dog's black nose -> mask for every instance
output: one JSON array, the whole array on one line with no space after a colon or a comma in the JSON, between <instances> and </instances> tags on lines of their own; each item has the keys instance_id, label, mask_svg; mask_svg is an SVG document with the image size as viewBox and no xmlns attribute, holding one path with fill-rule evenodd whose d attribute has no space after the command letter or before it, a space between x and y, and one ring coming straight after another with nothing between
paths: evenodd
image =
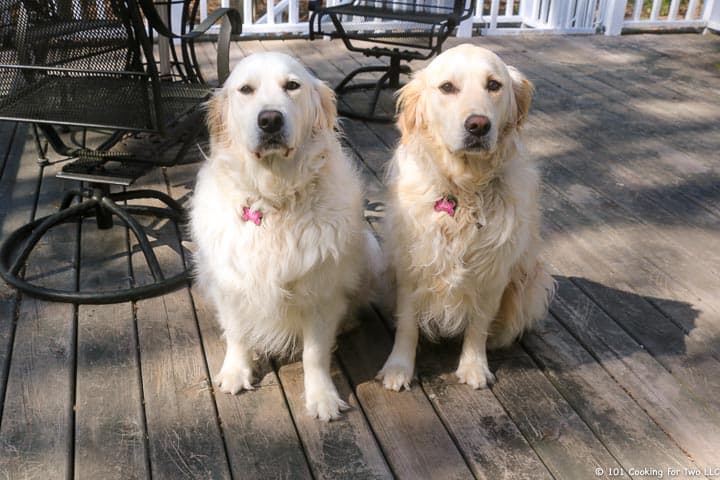
<instances>
[{"instance_id":1,"label":"dog's black nose","mask_svg":"<svg viewBox=\"0 0 720 480\"><path fill-rule=\"evenodd\" d=\"M258 118L258 125L261 130L266 133L271 134L279 132L284 123L284 118L281 112L274 110L264 110L259 113Z\"/></svg>"},{"instance_id":2,"label":"dog's black nose","mask_svg":"<svg viewBox=\"0 0 720 480\"><path fill-rule=\"evenodd\" d=\"M486 116L482 115L476 115L474 114L467 117L464 124L466 131L473 135L478 137L486 135L489 131L491 127L491 123L490 119Z\"/></svg>"}]
</instances>

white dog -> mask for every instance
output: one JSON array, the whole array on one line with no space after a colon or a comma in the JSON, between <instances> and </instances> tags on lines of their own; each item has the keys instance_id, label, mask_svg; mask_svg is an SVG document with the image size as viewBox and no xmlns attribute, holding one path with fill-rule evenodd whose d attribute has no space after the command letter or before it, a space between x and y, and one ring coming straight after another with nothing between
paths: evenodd
<instances>
[{"instance_id":1,"label":"white dog","mask_svg":"<svg viewBox=\"0 0 720 480\"><path fill-rule=\"evenodd\" d=\"M247 57L237 65L221 90L209 103L208 120L211 138L211 155L198 174L191 215L192 235L197 247L196 270L198 283L213 302L227 341L226 357L216 380L221 391L233 394L252 387L253 354L288 355L302 341L306 404L309 415L325 420L336 418L344 406L330 377L330 357L338 328L364 278L368 248L379 249L362 218L362 187L358 176L341 147L334 131L336 116L334 91L308 73L295 59L279 53L263 53Z\"/></svg>"},{"instance_id":2,"label":"white dog","mask_svg":"<svg viewBox=\"0 0 720 480\"><path fill-rule=\"evenodd\" d=\"M487 362L486 347L505 347L545 314L555 283L537 257L540 244L538 196L539 175L522 148L521 129L531 103L532 85L516 68L506 66L492 51L469 45L462 45L444 52L400 91L398 125L403 135L389 171L389 200L386 220L389 254L397 273L397 330L393 351L379 374L386 388L399 391L403 386L408 389L413 376L419 326L428 337L465 335L457 373L459 381L479 389L495 381Z\"/></svg>"}]
</instances>

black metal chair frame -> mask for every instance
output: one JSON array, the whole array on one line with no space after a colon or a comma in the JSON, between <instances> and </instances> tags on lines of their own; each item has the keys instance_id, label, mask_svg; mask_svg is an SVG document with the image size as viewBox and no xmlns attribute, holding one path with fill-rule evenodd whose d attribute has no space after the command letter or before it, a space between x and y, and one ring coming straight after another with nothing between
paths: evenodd
<instances>
[{"instance_id":1,"label":"black metal chair frame","mask_svg":"<svg viewBox=\"0 0 720 480\"><path fill-rule=\"evenodd\" d=\"M429 3L424 0L354 0L348 3L327 7L321 6L322 0L310 0L311 16L309 22L311 40L319 36L328 36L341 39L348 50L376 58L389 57L389 64L380 66L365 66L352 70L334 89L338 96L355 91L372 91L372 97L366 113L340 107L339 114L346 117L367 121L391 123L394 117L375 114L382 89L396 90L401 86L400 75L410 75L411 69L405 62L428 59L440 53L443 44L459 24L472 15L471 3L464 0L451 0L453 5L445 7ZM401 32L382 32L383 24L379 23L376 31L353 32L345 28L342 17L347 15L386 20L416 23L418 28ZM355 77L364 73L383 73L377 81L352 83ZM325 29L324 17L330 18L334 30ZM357 46L356 41L370 42L378 45L370 47Z\"/></svg>"},{"instance_id":2,"label":"black metal chair frame","mask_svg":"<svg viewBox=\"0 0 720 480\"><path fill-rule=\"evenodd\" d=\"M187 218L181 205L164 193L147 189L111 192L111 184L127 186L154 167L175 165L204 130L204 122L197 119L203 101L211 95L212 89L203 78L195 52L195 42L215 23L222 21L218 41L218 84L222 83L229 73L229 47L231 35L241 33L241 16L236 10L224 8L216 10L201 23L195 25L199 2L175 0L159 3L148 0L108 0L106 7L121 17L120 22L105 22L112 28L124 28L128 38L128 69L106 72L101 69L75 69L59 66L42 57L42 42L58 41L56 37L46 36L35 45L26 46L20 41L30 34L43 36L43 21L49 25L48 31L64 34L106 27L105 23L94 20L92 24L74 23L65 16L60 29L54 9L62 2L28 2L30 7L22 6L21 14L40 18L29 33L7 28L0 36L0 47L14 51L20 61L25 51L32 51L28 56L34 63L4 63L0 57L0 75L12 76L13 72L20 71L19 82L25 82L29 89L37 76L54 74L51 81L73 80L87 76L99 82L106 78L140 79L149 93L142 106L150 113L143 124L133 124L129 121L87 121L75 117L66 121L57 116L37 114L25 117L12 109L10 92L0 90L0 119L34 122L40 161L48 162L36 131L41 130L51 147L66 160L76 160L65 165L58 177L82 181L88 186L65 194L58 212L36 220L11 233L0 247L0 277L22 292L44 300L91 304L115 303L152 297L177 289L190 281L187 270L166 278L145 232L134 216L148 216L170 219L180 226ZM135 236L153 277L152 283L111 291L58 290L30 283L23 278L23 269L33 249L51 227L93 216L99 229L113 228L113 217L117 217ZM64 142L54 126L63 124L84 127L100 127L115 130L98 148L71 147ZM111 150L122 138L133 133L152 132L164 140L147 158L132 152ZM170 75L160 75L153 47L154 34L168 40ZM169 20L164 20L158 9L166 8L167 18L171 18L171 8L182 3L182 19L179 33L175 33ZM171 103L163 98L163 93L177 85L181 86L168 94L177 96L182 109L172 112L163 110ZM152 199L161 201L167 208L123 204L126 200ZM159 154L172 142L181 146L170 160L161 160ZM110 166L118 163L129 172L129 178L115 177ZM41 5L42 11L26 12ZM24 4L23 0L16 0L13 5ZM85 61L80 55L72 61Z\"/></svg>"}]
</instances>

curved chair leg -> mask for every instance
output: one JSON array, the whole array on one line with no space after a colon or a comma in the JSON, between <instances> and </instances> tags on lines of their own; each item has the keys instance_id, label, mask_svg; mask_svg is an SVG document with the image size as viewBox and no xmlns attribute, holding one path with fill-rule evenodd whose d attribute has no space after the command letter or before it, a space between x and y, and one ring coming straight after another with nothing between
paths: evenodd
<instances>
[{"instance_id":1,"label":"curved chair leg","mask_svg":"<svg viewBox=\"0 0 720 480\"><path fill-rule=\"evenodd\" d=\"M142 227L129 215L135 213L173 219L182 217L183 212L164 208L141 206L128 206L124 208L115 204L106 196L94 196L57 213L36 220L21 227L12 233L0 246L0 275L6 282L25 294L44 300L83 304L104 304L135 301L160 295L174 290L189 283L191 277L186 269L168 278L164 278L160 266ZM20 276L22 268L39 240L49 229L58 224L86 217L93 217L96 212L99 202L110 215L117 215L136 234L155 281L151 283L112 291L74 291L53 289L30 283ZM87 193L80 196L88 197ZM18 255L12 254L19 251Z\"/></svg>"},{"instance_id":2,"label":"curved chair leg","mask_svg":"<svg viewBox=\"0 0 720 480\"><path fill-rule=\"evenodd\" d=\"M373 96L368 109L368 115L373 115L377 106L378 101L385 84L389 80L391 76L391 72L386 72L378 81L373 93Z\"/></svg>"},{"instance_id":3,"label":"curved chair leg","mask_svg":"<svg viewBox=\"0 0 720 480\"><path fill-rule=\"evenodd\" d=\"M184 218L185 212L176 212L166 208L143 205L124 205L120 208L130 214L142 216L152 216L171 219L177 224L182 224L186 219Z\"/></svg>"},{"instance_id":4,"label":"curved chair leg","mask_svg":"<svg viewBox=\"0 0 720 480\"><path fill-rule=\"evenodd\" d=\"M150 269L154 280L163 282L164 278L161 268L150 243L141 225L131 216L107 197L105 197L101 200L101 204L111 212L117 216L132 230L136 237Z\"/></svg>"},{"instance_id":5,"label":"curved chair leg","mask_svg":"<svg viewBox=\"0 0 720 480\"><path fill-rule=\"evenodd\" d=\"M138 190L135 190L113 193L108 196L114 201L118 201L138 199L145 199L150 198L159 200L165 204L170 208L178 212L184 212L183 207L178 202L168 195L162 192L146 189L142 189Z\"/></svg>"},{"instance_id":6,"label":"curved chair leg","mask_svg":"<svg viewBox=\"0 0 720 480\"><path fill-rule=\"evenodd\" d=\"M82 191L78 190L71 190L66 192L62 199L61 204L58 211L66 210L70 206L72 202L76 197L81 198L84 196Z\"/></svg>"},{"instance_id":7,"label":"curved chair leg","mask_svg":"<svg viewBox=\"0 0 720 480\"><path fill-rule=\"evenodd\" d=\"M335 91L340 99L343 94L354 91L372 90L372 96L366 113L362 113L357 111L344 108L338 108L338 114L345 117L364 121L368 121L382 123L392 123L395 116L379 115L375 113L382 90L387 89L397 90L401 85L399 81L400 74L410 75L411 71L408 65L400 65L400 58L393 57L389 66L373 66L361 67L351 72L335 87ZM350 82L359 74L370 72L385 72L377 81L359 82L350 85Z\"/></svg>"},{"instance_id":8,"label":"curved chair leg","mask_svg":"<svg viewBox=\"0 0 720 480\"><path fill-rule=\"evenodd\" d=\"M360 67L350 72L335 88L336 93L341 93L347 90L353 89L354 88L347 89L346 86L358 75L362 73L381 72L386 72L389 67L377 65L379 66L368 66ZM375 85L374 81L369 83L365 83L364 85Z\"/></svg>"},{"instance_id":9,"label":"curved chair leg","mask_svg":"<svg viewBox=\"0 0 720 480\"><path fill-rule=\"evenodd\" d=\"M32 232L25 242L24 246L10 267L9 272L13 275L17 275L29 256L32 250L45 233L51 228L57 225L65 222L74 217L81 217L85 211L94 208L97 204L97 200L92 199L74 206L35 221L11 235L3 246L0 256L2 259L3 267L6 263L5 260L9 258L5 249L6 245L15 243L20 237L14 235L23 230L23 233Z\"/></svg>"}]
</instances>

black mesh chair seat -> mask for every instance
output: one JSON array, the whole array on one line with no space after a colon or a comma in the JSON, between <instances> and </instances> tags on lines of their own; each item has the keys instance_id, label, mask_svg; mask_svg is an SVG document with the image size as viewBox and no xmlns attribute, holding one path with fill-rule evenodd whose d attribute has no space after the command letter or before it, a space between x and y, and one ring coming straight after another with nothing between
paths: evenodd
<instances>
[{"instance_id":1,"label":"black mesh chair seat","mask_svg":"<svg viewBox=\"0 0 720 480\"><path fill-rule=\"evenodd\" d=\"M400 87L400 74L408 75L411 71L408 65L400 63L415 60L425 60L439 53L445 40L460 23L472 14L471 2L460 0L358 0L333 6L321 6L321 0L311 1L310 38L322 35L341 38L348 50L379 58L388 56L390 65L361 67L349 73L335 88L342 105L344 96L352 92L368 90L373 91L365 112L345 107L339 108L339 115L369 121L390 122L394 119L392 115L375 114L382 89L395 90ZM345 28L346 19L352 21L356 17L364 19L368 26L356 31ZM367 82L354 82L355 76L366 73L380 73L378 80ZM325 19L329 19L333 29L328 29ZM376 24L367 20L379 20Z\"/></svg>"},{"instance_id":2,"label":"black mesh chair seat","mask_svg":"<svg viewBox=\"0 0 720 480\"><path fill-rule=\"evenodd\" d=\"M110 76L75 76L67 75L48 75L24 88L22 92L7 97L0 102L0 117L36 123L74 125L127 130L160 131L168 124L208 99L212 92L212 87L205 84L190 84L174 82L160 83L161 106L162 118L157 118L158 111L154 108L152 84L146 78L140 77L136 79Z\"/></svg>"},{"instance_id":3,"label":"black mesh chair seat","mask_svg":"<svg viewBox=\"0 0 720 480\"><path fill-rule=\"evenodd\" d=\"M94 44L107 44L107 42L103 42L103 38L122 38L124 30L122 22L117 20L101 19L91 21L67 19L67 20L52 22L41 22L35 25L33 29L27 33L26 42L31 43L51 39L58 43L71 40L76 41L78 39L71 36L78 32L87 32L86 42ZM105 34L99 35L91 30L105 30L112 35Z\"/></svg>"},{"instance_id":4,"label":"black mesh chair seat","mask_svg":"<svg viewBox=\"0 0 720 480\"><path fill-rule=\"evenodd\" d=\"M148 190L111 191L111 185L127 187L153 167L176 165L205 131L202 105L211 96L214 86L204 80L195 53L195 42L214 22L222 21L218 42L218 84L228 75L230 34L240 34L241 18L233 9L218 9L197 25L200 0L95 0L91 2L60 2L52 0L11 0L0 2L0 119L33 123L56 152L68 160L57 175L64 179L82 181L81 188L65 193L59 212L37 220L11 233L0 246L0 276L24 293L48 300L81 303L109 303L140 299L161 294L186 284L189 276L186 270L166 278L143 228L133 215L170 219L178 225L185 217L182 207L165 193ZM115 291L75 291L70 284L67 289L52 289L26 281L21 273L33 249L47 231L60 223L93 216L99 229L112 228L117 221L133 233L153 278L152 282ZM101 145L93 149L65 144L56 128L57 124L112 132ZM162 18L158 8L165 9L164 18L174 18L173 9L182 9L182 19L176 29ZM158 200L168 208L145 205L124 205L125 200ZM156 35L167 39L166 57L161 60L154 41ZM44 148L39 148L40 160L47 163ZM36 145L43 143L38 135ZM169 70L161 72L161 64Z\"/></svg>"}]
</instances>

